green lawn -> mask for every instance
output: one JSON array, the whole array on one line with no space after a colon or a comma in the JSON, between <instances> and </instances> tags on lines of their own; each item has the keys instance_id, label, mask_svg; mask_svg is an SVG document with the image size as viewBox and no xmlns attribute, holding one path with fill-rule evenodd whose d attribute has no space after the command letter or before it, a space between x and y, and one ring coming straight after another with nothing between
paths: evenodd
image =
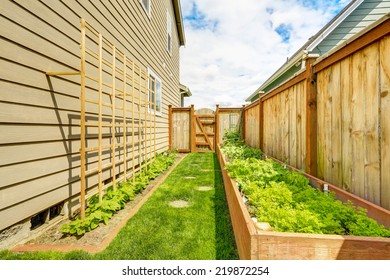
<instances>
[{"instance_id":1,"label":"green lawn","mask_svg":"<svg viewBox=\"0 0 390 280\"><path fill-rule=\"evenodd\" d=\"M72 252L67 254L55 253L40 253L16 254L5 251L0 253L0 259L89 259L162 260L185 260L200 259L204 260L227 259L238 259L223 187L222 176L216 155L212 153L194 153L187 156L175 169L133 218L129 220L127 224L120 232L107 249L101 253L94 255L81 252ZM177 200L184 200L189 203L189 207L181 208L173 208L168 204ZM209 191L199 191L198 187L211 187Z\"/></svg>"}]
</instances>

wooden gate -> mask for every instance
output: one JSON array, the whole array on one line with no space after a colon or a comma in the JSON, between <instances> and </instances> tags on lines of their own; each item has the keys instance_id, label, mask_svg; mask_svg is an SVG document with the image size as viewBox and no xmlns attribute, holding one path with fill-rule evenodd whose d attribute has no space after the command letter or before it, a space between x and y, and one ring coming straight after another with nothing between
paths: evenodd
<instances>
[{"instance_id":1,"label":"wooden gate","mask_svg":"<svg viewBox=\"0 0 390 280\"><path fill-rule=\"evenodd\" d=\"M193 116L193 129L195 132L193 135L193 142L195 146L194 149L196 152L200 152L215 151L215 127L216 119L215 121L216 116L214 111L210 109L198 109Z\"/></svg>"},{"instance_id":2,"label":"wooden gate","mask_svg":"<svg viewBox=\"0 0 390 280\"><path fill-rule=\"evenodd\" d=\"M200 109L195 111L193 104L191 107L183 108L174 108L169 105L169 148L174 149L180 152L200 152L215 151L218 144L222 142L222 138L226 130L230 130L239 129L242 108L220 108L217 104L215 113L212 109Z\"/></svg>"}]
</instances>

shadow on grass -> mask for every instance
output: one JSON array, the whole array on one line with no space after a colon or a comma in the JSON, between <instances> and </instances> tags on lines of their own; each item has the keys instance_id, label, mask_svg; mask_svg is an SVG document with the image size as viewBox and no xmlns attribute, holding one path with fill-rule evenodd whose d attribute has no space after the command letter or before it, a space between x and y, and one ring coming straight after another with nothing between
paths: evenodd
<instances>
[{"instance_id":1,"label":"shadow on grass","mask_svg":"<svg viewBox=\"0 0 390 280\"><path fill-rule=\"evenodd\" d=\"M0 259L45 260L52 259L75 260L99 259L104 260L115 260L120 259L124 260L159 259L198 259L235 260L239 258L236 247L220 168L217 156L211 152L207 154L195 154L184 160L176 168L136 214L119 233L106 250L97 254L91 254L80 251L75 251L64 254L59 252L40 252L19 254L6 251L0 252ZM183 199L196 202L193 207L177 209L167 206L169 202L178 199ZM200 186L206 186L214 183L214 193L208 192L201 192L194 190ZM184 176L191 176L198 177L198 180L184 180ZM206 173L202 168L214 170Z\"/></svg>"},{"instance_id":2,"label":"shadow on grass","mask_svg":"<svg viewBox=\"0 0 390 280\"><path fill-rule=\"evenodd\" d=\"M215 208L215 213L216 253L216 260L235 260L239 259L238 252L236 246L233 230L226 198L225 191L223 183L222 174L219 163L219 161L216 154L214 152L213 156L215 185L215 194L214 198Z\"/></svg>"}]
</instances>

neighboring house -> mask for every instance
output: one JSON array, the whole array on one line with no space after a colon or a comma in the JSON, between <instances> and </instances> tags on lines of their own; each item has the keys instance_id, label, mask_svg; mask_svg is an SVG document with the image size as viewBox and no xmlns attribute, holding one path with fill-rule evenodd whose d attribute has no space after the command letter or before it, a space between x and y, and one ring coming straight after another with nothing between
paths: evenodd
<instances>
[{"instance_id":1,"label":"neighboring house","mask_svg":"<svg viewBox=\"0 0 390 280\"><path fill-rule=\"evenodd\" d=\"M84 19L98 32L139 67L149 78L149 91L152 86L156 89L148 98L154 102L149 106L149 111L155 114L156 130L149 128L148 133L156 135L154 145L156 152L162 152L168 150L168 105L179 107L183 101L183 88L179 79L179 48L185 44L185 38L180 4L180 0L149 0L103 1L86 0L76 1L55 1L51 0L33 1L13 1L3 0L0 6L0 178L0 248L11 242L12 237L21 239L33 234L30 223L39 224L48 222L48 216L71 215L79 206L80 180L80 76L45 76L47 71L80 71L80 20ZM109 181L111 170L103 170L101 180ZM98 180L94 177L88 179L88 185L96 185ZM123 174L123 167L118 162L117 169L118 175ZM110 138L103 134L103 141L112 141L116 137ZM123 151L119 148L115 151L120 155ZM135 134L130 132L128 138ZM137 164L141 164L141 156Z\"/></svg>"},{"instance_id":2,"label":"neighboring house","mask_svg":"<svg viewBox=\"0 0 390 280\"><path fill-rule=\"evenodd\" d=\"M180 84L180 88L181 102L181 107L184 107L184 98L187 97L191 97L192 95L192 94L189 88L186 86L182 84Z\"/></svg>"},{"instance_id":3,"label":"neighboring house","mask_svg":"<svg viewBox=\"0 0 390 280\"><path fill-rule=\"evenodd\" d=\"M390 12L390 0L352 0L344 9L315 35L309 39L307 43L303 46L294 54L269 78L253 93L245 100L248 102L253 102L259 98L259 94L266 94L292 77L298 72L305 68L303 57L309 54L321 56L336 47L385 15Z\"/></svg>"}]
</instances>

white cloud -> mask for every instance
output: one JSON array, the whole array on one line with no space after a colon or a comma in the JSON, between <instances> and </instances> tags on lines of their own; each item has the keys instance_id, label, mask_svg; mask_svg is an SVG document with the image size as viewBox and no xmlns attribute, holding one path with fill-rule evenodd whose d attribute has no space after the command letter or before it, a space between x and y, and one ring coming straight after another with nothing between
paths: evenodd
<instances>
[{"instance_id":1,"label":"white cloud","mask_svg":"<svg viewBox=\"0 0 390 280\"><path fill-rule=\"evenodd\" d=\"M242 106L246 98L250 95L295 52L313 35L323 27L342 8L351 0L260 0L224 0L181 0L182 8L185 25L186 41L186 46L181 48L181 81L191 89L193 96L186 99L186 106L193 103L198 108L206 107L215 108L215 104L220 104L226 106ZM275 31L278 27L280 31L288 31L283 38Z\"/></svg>"}]
</instances>

